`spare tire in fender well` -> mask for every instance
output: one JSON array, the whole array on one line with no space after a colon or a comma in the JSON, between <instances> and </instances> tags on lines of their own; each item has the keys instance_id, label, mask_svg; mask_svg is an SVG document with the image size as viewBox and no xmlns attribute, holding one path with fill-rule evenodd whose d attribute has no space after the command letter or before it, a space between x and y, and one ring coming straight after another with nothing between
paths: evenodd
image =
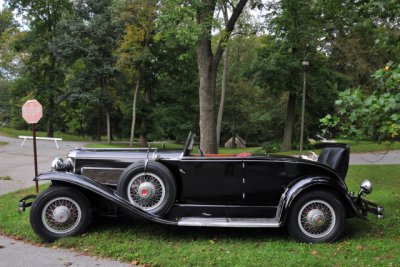
<instances>
[{"instance_id":1,"label":"spare tire in fender well","mask_svg":"<svg viewBox=\"0 0 400 267\"><path fill-rule=\"evenodd\" d=\"M147 160L145 161L138 161L128 166L121 174L118 180L117 187L117 191L118 195L127 200L135 206L155 215L164 215L171 209L175 201L176 195L176 182L174 177L170 170L167 167L160 163L152 160Z\"/></svg>"}]
</instances>

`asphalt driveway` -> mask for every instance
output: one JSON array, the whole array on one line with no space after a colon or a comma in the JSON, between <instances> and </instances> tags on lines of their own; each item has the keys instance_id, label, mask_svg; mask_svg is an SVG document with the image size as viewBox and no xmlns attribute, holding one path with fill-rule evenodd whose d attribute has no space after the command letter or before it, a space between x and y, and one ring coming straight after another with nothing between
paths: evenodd
<instances>
[{"instance_id":1,"label":"asphalt driveway","mask_svg":"<svg viewBox=\"0 0 400 267\"><path fill-rule=\"evenodd\" d=\"M19 241L0 235L0 267L13 266L18 267L33 266L31 267L60 266L110 266L114 267L127 266L131 266L130 264L122 263L115 261L82 255L66 249L39 247ZM10 176L12 180L0 180L0 195L23 188L30 187L34 185L33 179L34 175L33 150L32 140L27 140L23 147L20 147L22 140L0 136L0 141L8 142L9 144L0 146L0 177L6 176ZM59 150L53 141L37 141L38 165L38 173L50 170L52 159L58 156L66 157L68 151L76 147L81 147L85 144L81 142L59 142ZM17 211L17 202L16 204L16 213Z\"/></svg>"}]
</instances>

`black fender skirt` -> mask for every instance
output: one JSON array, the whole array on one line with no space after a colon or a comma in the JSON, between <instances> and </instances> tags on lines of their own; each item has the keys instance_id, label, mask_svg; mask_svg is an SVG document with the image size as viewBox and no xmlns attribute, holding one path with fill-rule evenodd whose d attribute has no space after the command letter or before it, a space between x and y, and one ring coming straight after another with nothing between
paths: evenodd
<instances>
[{"instance_id":1,"label":"black fender skirt","mask_svg":"<svg viewBox=\"0 0 400 267\"><path fill-rule=\"evenodd\" d=\"M170 225L177 225L177 222L168 220L156 215L154 215L134 206L129 202L117 195L116 191L115 191L108 187L100 184L87 177L81 175L70 173L53 171L49 172L43 173L37 176L33 181L55 181L62 182L65 184L69 184L86 189L108 200L122 208L126 212L133 215L137 215L144 218L154 222Z\"/></svg>"}]
</instances>

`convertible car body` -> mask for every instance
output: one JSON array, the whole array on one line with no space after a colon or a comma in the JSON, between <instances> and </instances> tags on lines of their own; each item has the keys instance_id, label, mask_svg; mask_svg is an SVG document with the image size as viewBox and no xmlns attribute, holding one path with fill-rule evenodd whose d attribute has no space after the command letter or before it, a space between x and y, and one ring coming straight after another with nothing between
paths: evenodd
<instances>
[{"instance_id":1,"label":"convertible car body","mask_svg":"<svg viewBox=\"0 0 400 267\"><path fill-rule=\"evenodd\" d=\"M64 237L82 233L89 226L92 213L96 211L116 215L123 213L144 218L158 223L181 226L244 227L286 227L291 235L300 241L313 243L334 241L340 236L344 228L346 218L355 216L366 219L368 212L376 214L379 218L383 217L383 207L362 199L362 194L370 194L373 185L367 180L363 182L357 196L348 191L345 180L349 163L349 146L344 144L327 144L316 161L294 157L265 155L253 155L246 153L235 155L204 155L199 148L200 154L192 155L195 134L190 133L183 151L159 151L152 149L75 149L70 152L66 161L56 157L52 164L52 171L35 176L36 181L51 181L51 186L46 190L37 196L28 196L20 201L20 211L32 205L30 220L34 231L44 240L51 241Z\"/></svg>"}]
</instances>

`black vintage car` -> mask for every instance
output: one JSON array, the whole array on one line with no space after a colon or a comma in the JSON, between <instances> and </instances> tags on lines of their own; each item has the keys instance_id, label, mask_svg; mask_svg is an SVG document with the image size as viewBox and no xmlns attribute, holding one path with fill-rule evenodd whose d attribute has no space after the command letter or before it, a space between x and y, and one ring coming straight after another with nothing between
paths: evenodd
<instances>
[{"instance_id":1,"label":"black vintage car","mask_svg":"<svg viewBox=\"0 0 400 267\"><path fill-rule=\"evenodd\" d=\"M98 212L118 215L122 213L142 217L154 222L170 225L185 226L238 227L267 227L276 228L286 226L289 233L298 240L313 243L334 241L340 236L344 229L346 218L355 216L365 219L369 211L383 218L383 207L360 198L364 194L370 194L373 185L367 180L363 182L357 196L347 190L345 179L349 163L349 146L344 144L327 144L316 161L286 156L252 155L244 153L236 155L204 155L200 149L198 155L191 154L195 135L190 132L183 152L159 151L152 149L75 149L70 152L66 161L56 157L52 164L52 171L38 175L34 180L41 181L51 180L51 186L37 196L28 196L20 201L20 211L31 205L30 221L34 230L43 240L52 241L63 237L81 234L89 226L93 212ZM34 197L33 203L28 201Z\"/></svg>"}]
</instances>

